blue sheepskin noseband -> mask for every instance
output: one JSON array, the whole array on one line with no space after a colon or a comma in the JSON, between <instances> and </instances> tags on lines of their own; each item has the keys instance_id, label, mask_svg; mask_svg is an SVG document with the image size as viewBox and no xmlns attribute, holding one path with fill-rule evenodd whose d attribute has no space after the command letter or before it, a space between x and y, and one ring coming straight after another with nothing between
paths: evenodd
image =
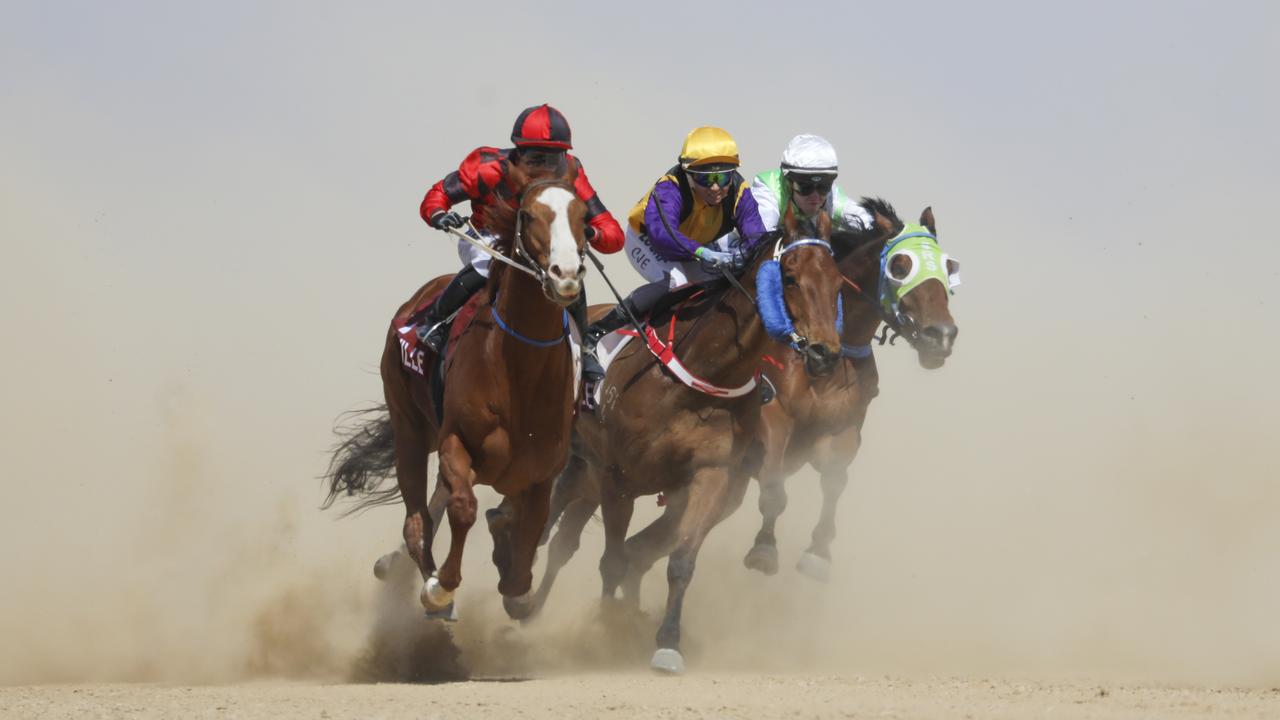
<instances>
[{"instance_id":1,"label":"blue sheepskin noseband","mask_svg":"<svg viewBox=\"0 0 1280 720\"><path fill-rule=\"evenodd\" d=\"M756 278L758 310L767 333L775 340L795 346L796 330L787 308L783 295L781 271L779 259L789 251L807 245L819 245L832 252L831 246L824 239L800 239L776 252L777 258L766 261L759 267ZM843 301L842 294L838 294L836 327L837 335L842 331L843 317Z\"/></svg>"}]
</instances>

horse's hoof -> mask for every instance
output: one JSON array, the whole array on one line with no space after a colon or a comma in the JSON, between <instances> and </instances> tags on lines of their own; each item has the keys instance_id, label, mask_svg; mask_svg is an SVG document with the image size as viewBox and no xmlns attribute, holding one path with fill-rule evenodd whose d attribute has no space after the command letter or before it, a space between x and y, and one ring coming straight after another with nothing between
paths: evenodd
<instances>
[{"instance_id":1,"label":"horse's hoof","mask_svg":"<svg viewBox=\"0 0 1280 720\"><path fill-rule=\"evenodd\" d=\"M811 552L807 551L801 555L796 567L799 572L813 579L824 583L828 582L830 573L830 560L819 556Z\"/></svg>"},{"instance_id":2,"label":"horse's hoof","mask_svg":"<svg viewBox=\"0 0 1280 720\"><path fill-rule=\"evenodd\" d=\"M453 603L454 592L443 588L434 572L425 582L420 593L420 600L425 609L429 612L437 612L445 609Z\"/></svg>"},{"instance_id":3,"label":"horse's hoof","mask_svg":"<svg viewBox=\"0 0 1280 720\"><path fill-rule=\"evenodd\" d=\"M779 566L776 546L771 545L757 544L745 556L743 562L746 568L758 571L766 575L771 576L777 573Z\"/></svg>"},{"instance_id":4,"label":"horse's hoof","mask_svg":"<svg viewBox=\"0 0 1280 720\"><path fill-rule=\"evenodd\" d=\"M650 665L653 670L663 673L673 675L679 675L684 673L684 663L682 655L678 650L666 648L661 648L656 651L652 657Z\"/></svg>"},{"instance_id":5,"label":"horse's hoof","mask_svg":"<svg viewBox=\"0 0 1280 720\"><path fill-rule=\"evenodd\" d=\"M387 580L392 573L396 565L400 560L402 555L401 551L397 550L380 557L374 564L373 571L376 578L380 580Z\"/></svg>"},{"instance_id":6,"label":"horse's hoof","mask_svg":"<svg viewBox=\"0 0 1280 720\"><path fill-rule=\"evenodd\" d=\"M519 596L503 596L503 606L509 617L513 620L524 620L530 617L535 607L533 600L532 592L528 592Z\"/></svg>"},{"instance_id":7,"label":"horse's hoof","mask_svg":"<svg viewBox=\"0 0 1280 720\"><path fill-rule=\"evenodd\" d=\"M438 620L451 623L459 621L455 603L451 602L445 607L438 610L425 610L424 617L429 620Z\"/></svg>"}]
</instances>

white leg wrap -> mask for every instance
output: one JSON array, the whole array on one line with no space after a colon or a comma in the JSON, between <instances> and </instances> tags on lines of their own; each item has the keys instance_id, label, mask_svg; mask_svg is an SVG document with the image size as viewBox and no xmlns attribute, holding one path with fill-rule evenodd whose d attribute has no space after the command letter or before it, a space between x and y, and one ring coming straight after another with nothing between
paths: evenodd
<instances>
[{"instance_id":1,"label":"white leg wrap","mask_svg":"<svg viewBox=\"0 0 1280 720\"><path fill-rule=\"evenodd\" d=\"M653 655L651 661L651 668L660 672L675 675L683 674L684 670L684 663L682 655L678 650L666 648L660 648Z\"/></svg>"},{"instance_id":2,"label":"white leg wrap","mask_svg":"<svg viewBox=\"0 0 1280 720\"><path fill-rule=\"evenodd\" d=\"M436 574L434 572L425 582L420 595L420 599L424 607L429 610L440 610L446 607L453 599L454 593L442 587Z\"/></svg>"}]
</instances>

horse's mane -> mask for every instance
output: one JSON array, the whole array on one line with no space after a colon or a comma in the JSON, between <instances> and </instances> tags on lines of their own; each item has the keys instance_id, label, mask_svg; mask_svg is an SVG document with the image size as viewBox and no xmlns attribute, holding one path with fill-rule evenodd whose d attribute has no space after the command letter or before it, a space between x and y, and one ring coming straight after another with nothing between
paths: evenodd
<instances>
[{"instance_id":1,"label":"horse's mane","mask_svg":"<svg viewBox=\"0 0 1280 720\"><path fill-rule=\"evenodd\" d=\"M873 223L871 226L855 230L845 230L833 232L830 239L837 262L848 256L848 254L870 242L885 239L882 229ZM873 217L880 215L889 220L893 227L893 232L888 238L901 232L905 225L899 218L893 206L884 199L876 197L862 197L858 204Z\"/></svg>"}]
</instances>

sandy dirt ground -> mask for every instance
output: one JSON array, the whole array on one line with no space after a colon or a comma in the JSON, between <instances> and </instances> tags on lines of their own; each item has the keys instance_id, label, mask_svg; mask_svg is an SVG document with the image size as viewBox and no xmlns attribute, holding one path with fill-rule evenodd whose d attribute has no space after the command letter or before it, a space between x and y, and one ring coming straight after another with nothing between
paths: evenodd
<instances>
[{"instance_id":1,"label":"sandy dirt ground","mask_svg":"<svg viewBox=\"0 0 1280 720\"><path fill-rule=\"evenodd\" d=\"M709 3L572 4L553 12L532 3L0 3L0 720L12 718L775 718L1280 718L1280 455L1279 328L1280 248L1269 220L1276 204L1280 3L1106 3L1102 14L1075 3L827 3L817 14ZM518 109L546 100L565 112L600 199L622 220L699 123L722 125L739 140L746 176L772 168L795 132L819 132L839 149L843 191L887 197L906 220L932 205L942 248L965 268L951 307L961 333L944 368L925 371L906 342L874 348L881 381L838 509L827 584L796 571L819 517L824 488L812 467L788 480L789 505L777 525L780 571L767 578L742 565L761 525L757 487L703 544L681 617L685 675L661 678L648 670L668 584L660 561L631 610L600 603L601 522L591 522L537 622L519 627L502 610L484 521L468 537L455 626L424 622L416 583L378 583L372 563L401 542L402 505L339 518L343 505L322 512L323 476L343 413L381 402L379 362L392 313L426 279L460 268L455 240L423 225L420 198L473 147L503 143ZM642 282L622 251L602 258L611 281L624 293ZM614 297L593 264L586 275L591 303ZM637 501L633 534L661 512L649 496ZM679 31L684 52L654 52L654 40ZM746 67L754 94L721 76ZM481 511L500 498L480 487Z\"/></svg>"},{"instance_id":2,"label":"sandy dirt ground","mask_svg":"<svg viewBox=\"0 0 1280 720\"><path fill-rule=\"evenodd\" d=\"M636 673L535 678L500 678L434 685L263 683L207 687L103 684L0 688L0 716L8 718L269 718L280 720L295 718L520 718L565 720L575 718L763 718L767 717L968 719L973 718L1274 718L1280 715L1280 690L1216 690L1077 682L1060 683L958 678L897 679L884 677L804 675L715 674L668 678Z\"/></svg>"}]
</instances>

